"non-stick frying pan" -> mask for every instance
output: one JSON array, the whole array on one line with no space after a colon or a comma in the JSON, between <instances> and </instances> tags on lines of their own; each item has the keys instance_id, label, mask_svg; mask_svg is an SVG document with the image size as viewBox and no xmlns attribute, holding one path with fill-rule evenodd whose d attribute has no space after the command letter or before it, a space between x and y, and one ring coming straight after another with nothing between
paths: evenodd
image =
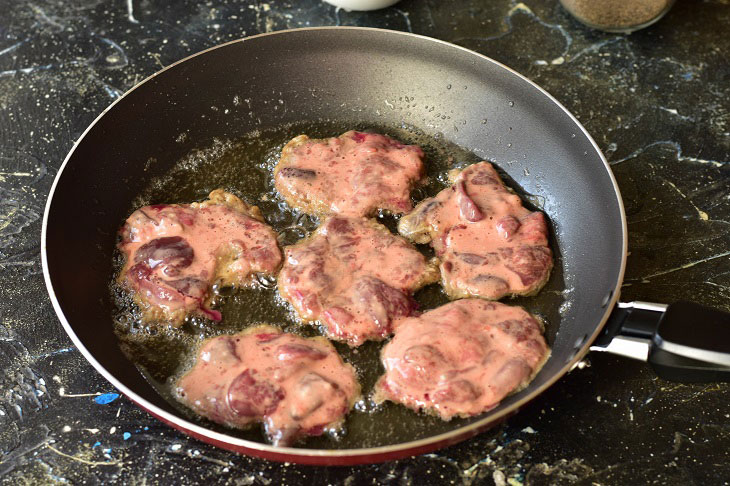
<instances>
[{"instance_id":1,"label":"non-stick frying pan","mask_svg":"<svg viewBox=\"0 0 730 486\"><path fill-rule=\"evenodd\" d=\"M730 328L725 315L685 304L670 308L642 303L617 305L627 252L626 221L616 181L598 147L577 120L550 95L511 69L474 52L436 40L404 33L362 28L315 28L280 32L247 38L210 49L160 71L117 100L88 128L67 157L55 181L44 216L42 254L46 283L57 313L69 336L94 367L125 395L163 421L202 440L236 451L270 459L317 464L351 464L378 461L422 453L469 437L501 421L550 386L580 360L594 342L626 354L648 356L657 370L666 376L690 379L724 379L730 363ZM359 446L338 447L335 439L292 448L276 448L256 439L194 419L161 395L123 353L113 329L114 302L110 292L116 231L142 194L173 198L182 196L153 192L151 184L178 170L178 184L187 185L179 161L205 165L190 154L225 152L226 140L244 140L238 148L256 145L257 137L277 143L308 124L333 136L349 127L374 128L460 148L478 158L495 162L518 191L548 214L558 257L552 281L537 299L517 302L547 317L552 355L530 386L504 400L496 409L477 417L444 423L393 405L386 414L353 411L346 434L363 438ZM196 175L210 182L209 190L222 182L252 203L260 203L270 219L272 209L236 181L237 173L243 180L267 164L245 159L227 180L211 166ZM430 164L451 164L432 152ZM690 323L681 324L682 314L690 314ZM168 199L154 202L187 202Z\"/></svg>"}]
</instances>

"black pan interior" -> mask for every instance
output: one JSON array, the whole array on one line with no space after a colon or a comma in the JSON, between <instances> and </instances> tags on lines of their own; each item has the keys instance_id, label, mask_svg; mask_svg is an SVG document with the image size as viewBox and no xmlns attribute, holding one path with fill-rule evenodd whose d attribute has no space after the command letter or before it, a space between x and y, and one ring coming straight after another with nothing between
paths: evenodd
<instances>
[{"instance_id":1,"label":"black pan interior","mask_svg":"<svg viewBox=\"0 0 730 486\"><path fill-rule=\"evenodd\" d=\"M108 288L113 272L113 252L117 229L134 205L145 202L182 202L204 198L208 190L222 185L261 206L270 222L280 229L292 226L293 214L275 216L277 200L257 201L268 190L265 173L275 147L300 132L329 137L351 128L378 130L426 146L431 175L439 175L448 165L485 159L495 162L519 192L549 216L558 257L556 272L538 298L516 301L546 318L552 357L527 389L506 399L496 411L508 409L524 397L535 394L565 366L594 331L620 276L623 246L620 203L607 167L579 125L541 91L501 66L462 49L410 35L367 29L312 29L256 37L210 50L160 73L125 96L87 132L69 158L56 186L47 220L46 255L53 289L71 329L104 369L152 405L189 420L188 416L166 401L123 354L113 330L114 303ZM305 445L316 448L353 448L378 446L425 438L484 418L444 423L391 406L371 413L357 412L348 421L348 432L340 442L316 438ZM271 309L259 312L255 292L246 290L229 299L225 308L256 321L273 318ZM354 360L374 361L378 346L366 346ZM418 297L433 304L441 298L433 287ZM231 433L260 442L260 433ZM439 190L437 177L425 192ZM281 320L289 318L280 307ZM165 376L148 376L153 382Z\"/></svg>"}]
</instances>

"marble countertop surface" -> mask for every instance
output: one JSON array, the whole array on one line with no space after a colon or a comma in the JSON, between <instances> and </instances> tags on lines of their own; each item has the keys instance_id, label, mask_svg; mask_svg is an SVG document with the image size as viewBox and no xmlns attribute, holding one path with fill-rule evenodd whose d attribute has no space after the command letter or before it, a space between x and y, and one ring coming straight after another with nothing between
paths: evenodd
<instances>
[{"instance_id":1,"label":"marble countertop surface","mask_svg":"<svg viewBox=\"0 0 730 486\"><path fill-rule=\"evenodd\" d=\"M352 467L302 467L239 456L194 440L162 424L122 396L85 361L61 328L45 290L40 260L40 230L45 201L60 164L82 132L107 105L148 75L188 55L223 42L263 32L307 26L350 25L382 27L428 35L478 51L508 65L541 85L578 117L607 156L618 181L627 210L630 254L621 299L666 302L685 299L730 310L730 4L727 0L679 0L665 18L653 26L628 36L591 31L570 17L557 1L463 0L403 0L392 8L368 13L347 12L315 0L261 2L228 0L159 2L146 0L0 1L0 458L0 484L203 484L260 485L297 484L493 484L497 485L726 484L730 481L730 392L727 384L680 384L657 379L643 363L597 353L506 422L472 439L437 452L390 463Z\"/></svg>"}]
</instances>

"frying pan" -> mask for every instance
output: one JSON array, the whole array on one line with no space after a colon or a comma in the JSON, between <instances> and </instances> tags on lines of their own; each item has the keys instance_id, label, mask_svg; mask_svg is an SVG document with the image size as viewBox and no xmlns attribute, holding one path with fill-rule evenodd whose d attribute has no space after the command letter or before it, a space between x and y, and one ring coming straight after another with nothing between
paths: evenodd
<instances>
[{"instance_id":1,"label":"frying pan","mask_svg":"<svg viewBox=\"0 0 730 486\"><path fill-rule=\"evenodd\" d=\"M626 218L616 181L598 147L577 120L549 94L519 74L486 57L448 43L411 34L367 28L313 28L260 35L218 46L176 63L148 78L107 108L84 133L64 161L49 196L43 222L42 259L47 288L60 321L78 348L99 372L130 399L166 423L204 441L235 451L269 459L310 464L355 464L393 459L426 452L468 438L505 419L569 371L593 346L648 360L661 376L691 380L727 380L730 363L730 328L726 314L686 304L667 306L642 303L617 304L627 255ZM346 436L360 437L358 445L331 439L288 448L272 447L257 436L224 429L189 415L164 396L122 351L113 326L114 301L108 286L114 275L115 232L144 193L157 202L186 202L179 193L150 192L150 187L163 187L166 174L178 173L177 185L189 184L182 166L206 165L202 159L215 157L227 140L245 140L241 146L280 142L308 126L332 136L353 127L378 128L411 140L421 139L495 162L514 188L549 216L557 258L555 274L537 298L516 301L545 316L552 356L527 388L506 398L497 408L480 416L444 423L391 404L386 411L355 411L349 416ZM261 204L267 218L275 217L275 204L247 190L243 180L264 167L255 160L243 159L232 172L209 165L199 176L203 181L194 196L199 199L218 184L226 185L252 203ZM429 162L438 165L447 154L432 152ZM689 315L692 333L682 324ZM369 348L377 361L377 344Z\"/></svg>"}]
</instances>

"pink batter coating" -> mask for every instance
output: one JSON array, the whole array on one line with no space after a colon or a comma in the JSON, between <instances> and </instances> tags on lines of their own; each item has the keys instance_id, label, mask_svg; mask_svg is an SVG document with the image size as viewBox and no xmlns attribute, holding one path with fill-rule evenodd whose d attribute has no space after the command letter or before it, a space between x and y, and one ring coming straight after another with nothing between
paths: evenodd
<instances>
[{"instance_id":1,"label":"pink batter coating","mask_svg":"<svg viewBox=\"0 0 730 486\"><path fill-rule=\"evenodd\" d=\"M376 401L391 400L416 410L422 409L447 421L456 416L466 417L476 415L496 407L505 396L524 387L540 369L550 353L542 333L542 326L536 318L521 308L477 299L465 299L450 303L399 323L393 338L382 350L381 358L386 371L377 384L375 395Z\"/></svg>"},{"instance_id":2,"label":"pink batter coating","mask_svg":"<svg viewBox=\"0 0 730 486\"><path fill-rule=\"evenodd\" d=\"M304 321L320 321L331 339L345 341L352 346L357 346L368 340L381 340L391 334L394 323L412 314L417 306L410 295L414 290L439 278L434 262L427 262L424 256L403 239L375 221L364 218L345 218L337 216L329 218L308 238L285 248L285 261L278 279L279 293L291 303Z\"/></svg>"},{"instance_id":3,"label":"pink batter coating","mask_svg":"<svg viewBox=\"0 0 730 486\"><path fill-rule=\"evenodd\" d=\"M267 325L254 327L238 334L217 337L206 340L201 347L194 367L177 382L176 393L179 400L199 414L215 422L234 428L244 428L263 421L267 437L275 445L286 446L305 436L321 435L325 431L339 428L345 415L352 407L361 391L353 367L343 362L332 345L324 337L306 338L282 332L277 328Z\"/></svg>"},{"instance_id":4,"label":"pink batter coating","mask_svg":"<svg viewBox=\"0 0 730 486\"><path fill-rule=\"evenodd\" d=\"M490 162L481 162L450 174L454 185L442 191L434 197L424 200L410 213L402 217L399 223L399 232L406 237L419 243L431 243L441 261L440 267L444 289L451 298L458 298L475 296L493 300L509 295L534 295L547 282L553 265L552 253L548 245L548 230L544 215L540 212L532 212L522 206L520 198L505 186Z\"/></svg>"},{"instance_id":5,"label":"pink batter coating","mask_svg":"<svg viewBox=\"0 0 730 486\"><path fill-rule=\"evenodd\" d=\"M377 134L349 131L337 137L318 140L301 135L293 139L283 148L281 158L274 171L276 189L282 194L290 206L308 213L321 215L336 214L347 216L371 216L378 208L400 214L411 210L410 192L414 184L423 178L422 150L417 146L403 144L389 137Z\"/></svg>"},{"instance_id":6,"label":"pink batter coating","mask_svg":"<svg viewBox=\"0 0 730 486\"><path fill-rule=\"evenodd\" d=\"M179 326L188 314L199 314L214 320L221 320L220 312L207 308L211 283L240 286L249 283L254 273L272 274L278 269L282 257L276 239L277 235L263 220L257 207L247 205L237 197L218 188L204 202L185 205L156 205L140 208L129 217L120 231L122 239L118 246L127 259L119 278L120 282L135 293L135 300L140 306L145 321L164 320Z\"/></svg>"}]
</instances>

